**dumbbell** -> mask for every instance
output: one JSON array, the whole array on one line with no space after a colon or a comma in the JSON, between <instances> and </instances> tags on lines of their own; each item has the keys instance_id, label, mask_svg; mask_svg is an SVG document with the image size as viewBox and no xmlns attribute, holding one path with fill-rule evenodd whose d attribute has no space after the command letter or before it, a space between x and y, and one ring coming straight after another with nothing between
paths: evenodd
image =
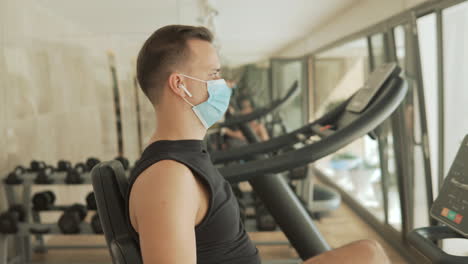
<instances>
[{"instance_id":1,"label":"dumbbell","mask_svg":"<svg viewBox=\"0 0 468 264\"><path fill-rule=\"evenodd\" d=\"M87 211L85 206L80 204L74 204L66 209L59 219L58 224L59 228L63 234L76 234L81 232L80 224L82 223L85 218L87 214Z\"/></svg>"},{"instance_id":2,"label":"dumbbell","mask_svg":"<svg viewBox=\"0 0 468 264\"><path fill-rule=\"evenodd\" d=\"M21 205L14 205L10 207L8 211L1 214L0 215L0 233L7 234L14 234L18 232L18 223L20 222L24 222L26 213L24 207Z\"/></svg>"},{"instance_id":3,"label":"dumbbell","mask_svg":"<svg viewBox=\"0 0 468 264\"><path fill-rule=\"evenodd\" d=\"M93 168L95 166L100 163L100 160L96 158L92 157L91 157L87 159L86 163L87 171L91 171Z\"/></svg>"},{"instance_id":4,"label":"dumbbell","mask_svg":"<svg viewBox=\"0 0 468 264\"><path fill-rule=\"evenodd\" d=\"M53 171L54 173L54 168L50 166L47 166L45 167L39 171L34 181L37 184L51 184L55 181L54 180L52 177Z\"/></svg>"},{"instance_id":5,"label":"dumbbell","mask_svg":"<svg viewBox=\"0 0 468 264\"><path fill-rule=\"evenodd\" d=\"M4 179L4 183L10 185L14 185L21 184L23 183L23 179L20 176L26 172L25 168L21 166L17 166L12 172L8 174L8 176Z\"/></svg>"},{"instance_id":6,"label":"dumbbell","mask_svg":"<svg viewBox=\"0 0 468 264\"><path fill-rule=\"evenodd\" d=\"M93 230L96 234L103 234L103 230L102 227L98 213L97 213L92 217L91 222L91 226Z\"/></svg>"},{"instance_id":7,"label":"dumbbell","mask_svg":"<svg viewBox=\"0 0 468 264\"><path fill-rule=\"evenodd\" d=\"M25 173L26 171L26 169L22 166L20 165L16 167L13 172L14 172L18 175L20 176L21 175Z\"/></svg>"},{"instance_id":8,"label":"dumbbell","mask_svg":"<svg viewBox=\"0 0 468 264\"><path fill-rule=\"evenodd\" d=\"M34 160L30 162L30 166L29 170L32 172L38 172L42 170L46 167L46 164L42 161L40 161Z\"/></svg>"},{"instance_id":9,"label":"dumbbell","mask_svg":"<svg viewBox=\"0 0 468 264\"><path fill-rule=\"evenodd\" d=\"M87 166L83 163L77 163L73 169L69 169L66 176L65 181L68 184L82 184L84 181L83 175L85 172L87 168Z\"/></svg>"},{"instance_id":10,"label":"dumbbell","mask_svg":"<svg viewBox=\"0 0 468 264\"><path fill-rule=\"evenodd\" d=\"M88 210L97 210L97 206L95 198L95 196L94 192L90 192L87 196L86 198L86 202Z\"/></svg>"},{"instance_id":11,"label":"dumbbell","mask_svg":"<svg viewBox=\"0 0 468 264\"><path fill-rule=\"evenodd\" d=\"M257 229L260 231L272 231L276 230L276 223L273 217L269 212L266 207L262 204L260 204L256 206L255 214L256 222Z\"/></svg>"},{"instance_id":12,"label":"dumbbell","mask_svg":"<svg viewBox=\"0 0 468 264\"><path fill-rule=\"evenodd\" d=\"M122 165L125 170L127 170L129 168L129 164L130 164L128 159L122 156L119 156L114 159L118 161L122 164Z\"/></svg>"},{"instance_id":13,"label":"dumbbell","mask_svg":"<svg viewBox=\"0 0 468 264\"><path fill-rule=\"evenodd\" d=\"M35 193L32 199L33 206L33 210L39 211L44 210L49 210L54 205L56 198L55 194L51 191L45 191L41 192Z\"/></svg>"},{"instance_id":14,"label":"dumbbell","mask_svg":"<svg viewBox=\"0 0 468 264\"><path fill-rule=\"evenodd\" d=\"M60 172L67 172L72 167L71 162L64 160L59 160L57 164L57 171Z\"/></svg>"}]
</instances>

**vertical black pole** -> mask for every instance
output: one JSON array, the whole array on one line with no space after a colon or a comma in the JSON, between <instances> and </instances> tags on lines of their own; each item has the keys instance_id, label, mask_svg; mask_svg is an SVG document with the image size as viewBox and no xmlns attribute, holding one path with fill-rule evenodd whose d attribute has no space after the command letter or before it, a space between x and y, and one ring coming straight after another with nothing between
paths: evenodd
<instances>
[{"instance_id":1,"label":"vertical black pole","mask_svg":"<svg viewBox=\"0 0 468 264\"><path fill-rule=\"evenodd\" d=\"M117 141L118 152L118 156L122 156L124 155L123 144L121 115L120 102L120 96L119 92L118 81L115 65L115 59L113 54L109 52L109 60L112 80L113 84L114 106L115 113L116 117Z\"/></svg>"},{"instance_id":2,"label":"vertical black pole","mask_svg":"<svg viewBox=\"0 0 468 264\"><path fill-rule=\"evenodd\" d=\"M249 181L253 189L268 209L299 255L301 259L305 260L324 252L330 250L330 248L316 227L304 206L289 186L284 178L279 174L267 175L258 176ZM243 124L238 127L250 143L258 142L258 139L248 124Z\"/></svg>"}]
</instances>

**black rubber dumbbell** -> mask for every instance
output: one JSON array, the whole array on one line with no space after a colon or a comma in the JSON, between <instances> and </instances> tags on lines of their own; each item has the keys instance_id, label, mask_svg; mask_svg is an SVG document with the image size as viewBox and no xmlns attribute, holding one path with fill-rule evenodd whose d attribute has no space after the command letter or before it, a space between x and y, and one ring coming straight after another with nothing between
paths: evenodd
<instances>
[{"instance_id":1,"label":"black rubber dumbbell","mask_svg":"<svg viewBox=\"0 0 468 264\"><path fill-rule=\"evenodd\" d=\"M20 176L25 173L26 173L26 168L24 168L24 167L20 165L21 166L17 166L13 171L14 172L19 176Z\"/></svg>"},{"instance_id":2,"label":"black rubber dumbbell","mask_svg":"<svg viewBox=\"0 0 468 264\"><path fill-rule=\"evenodd\" d=\"M261 231L272 231L276 230L277 225L273 217L269 212L266 207L262 204L256 206L255 211L256 225L258 230Z\"/></svg>"},{"instance_id":3,"label":"black rubber dumbbell","mask_svg":"<svg viewBox=\"0 0 468 264\"><path fill-rule=\"evenodd\" d=\"M40 161L34 160L30 162L30 166L29 170L32 172L38 172L42 170L46 167L46 164L42 161Z\"/></svg>"},{"instance_id":4,"label":"black rubber dumbbell","mask_svg":"<svg viewBox=\"0 0 468 264\"><path fill-rule=\"evenodd\" d=\"M43 191L41 192L35 193L32 199L33 206L33 210L40 211L44 210L48 210L52 208L55 202L56 198L55 194L51 191Z\"/></svg>"},{"instance_id":5,"label":"black rubber dumbbell","mask_svg":"<svg viewBox=\"0 0 468 264\"><path fill-rule=\"evenodd\" d=\"M20 222L24 222L26 213L24 207L21 205L14 205L10 207L8 211L1 214L0 215L0 233L7 234L13 234L17 233L19 229L18 227L18 223Z\"/></svg>"},{"instance_id":6,"label":"black rubber dumbbell","mask_svg":"<svg viewBox=\"0 0 468 264\"><path fill-rule=\"evenodd\" d=\"M66 176L65 181L68 184L82 184L84 181L83 175L85 172L87 168L85 164L81 163L77 163L73 169L69 169Z\"/></svg>"},{"instance_id":7,"label":"black rubber dumbbell","mask_svg":"<svg viewBox=\"0 0 468 264\"><path fill-rule=\"evenodd\" d=\"M66 172L70 169L71 169L72 166L70 162L65 160L59 160L57 164L57 171L60 172Z\"/></svg>"},{"instance_id":8,"label":"black rubber dumbbell","mask_svg":"<svg viewBox=\"0 0 468 264\"><path fill-rule=\"evenodd\" d=\"M17 166L12 172L8 174L8 176L4 179L4 183L10 185L15 185L22 184L23 182L23 180L21 176L26 172L26 169L22 166Z\"/></svg>"},{"instance_id":9,"label":"black rubber dumbbell","mask_svg":"<svg viewBox=\"0 0 468 264\"><path fill-rule=\"evenodd\" d=\"M4 179L4 183L8 185L16 185L21 184L23 183L23 179L14 171L10 173L9 173L7 177Z\"/></svg>"},{"instance_id":10,"label":"black rubber dumbbell","mask_svg":"<svg viewBox=\"0 0 468 264\"><path fill-rule=\"evenodd\" d=\"M122 156L119 156L114 159L118 161L122 164L122 165L125 170L127 170L128 169L130 164L128 159Z\"/></svg>"},{"instance_id":11,"label":"black rubber dumbbell","mask_svg":"<svg viewBox=\"0 0 468 264\"><path fill-rule=\"evenodd\" d=\"M97 213L92 217L91 222L91 226L94 232L94 233L99 234L103 234L103 230L102 227L98 213Z\"/></svg>"},{"instance_id":12,"label":"black rubber dumbbell","mask_svg":"<svg viewBox=\"0 0 468 264\"><path fill-rule=\"evenodd\" d=\"M87 196L86 198L86 202L88 210L97 210L97 206L95 198L95 196L94 192L90 192Z\"/></svg>"},{"instance_id":13,"label":"black rubber dumbbell","mask_svg":"<svg viewBox=\"0 0 468 264\"><path fill-rule=\"evenodd\" d=\"M52 184L54 181L53 177L52 179L52 175L54 172L54 168L50 166L46 166L38 172L36 177L34 181L37 184Z\"/></svg>"},{"instance_id":14,"label":"black rubber dumbbell","mask_svg":"<svg viewBox=\"0 0 468 264\"><path fill-rule=\"evenodd\" d=\"M91 171L94 167L95 166L100 163L100 160L96 158L92 157L91 157L87 159L86 163L87 171Z\"/></svg>"},{"instance_id":15,"label":"black rubber dumbbell","mask_svg":"<svg viewBox=\"0 0 468 264\"><path fill-rule=\"evenodd\" d=\"M85 206L80 204L75 204L66 209L59 219L58 224L59 228L63 234L76 234L81 232L80 224L82 223L85 218L87 214L87 211Z\"/></svg>"}]
</instances>

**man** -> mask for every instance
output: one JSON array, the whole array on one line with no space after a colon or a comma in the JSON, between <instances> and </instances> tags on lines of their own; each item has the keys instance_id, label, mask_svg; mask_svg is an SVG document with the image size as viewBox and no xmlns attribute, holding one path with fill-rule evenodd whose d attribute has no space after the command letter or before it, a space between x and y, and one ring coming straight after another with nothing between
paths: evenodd
<instances>
[{"instance_id":1,"label":"man","mask_svg":"<svg viewBox=\"0 0 468 264\"><path fill-rule=\"evenodd\" d=\"M149 143L135 167L130 178L130 188L128 200L128 221L134 238L140 245L143 260L145 264L194 263L255 264L260 263L258 252L248 236L239 218L239 208L230 186L214 167L201 143L207 129L222 117L228 106L231 91L220 77L220 65L218 56L212 44L212 35L206 28L176 25L159 28L144 44L139 54L137 64L137 75L140 86L153 105L156 113L156 129ZM306 262L307 264L339 261L343 263L385 263L386 256L376 243L363 241L328 253Z\"/></svg>"}]
</instances>

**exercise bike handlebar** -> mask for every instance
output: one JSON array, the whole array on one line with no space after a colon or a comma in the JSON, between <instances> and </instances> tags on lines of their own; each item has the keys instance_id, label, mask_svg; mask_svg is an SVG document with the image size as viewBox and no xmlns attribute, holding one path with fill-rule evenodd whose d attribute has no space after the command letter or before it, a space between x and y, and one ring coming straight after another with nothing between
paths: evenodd
<instances>
[{"instance_id":1,"label":"exercise bike handlebar","mask_svg":"<svg viewBox=\"0 0 468 264\"><path fill-rule=\"evenodd\" d=\"M443 239L456 238L465 238L446 226L431 226L429 227L419 228L411 231L407 237L410 244L423 254L430 259L431 263L438 264L457 264L468 263L468 257L462 256L457 256L451 255L445 252L432 241L438 241Z\"/></svg>"}]
</instances>

